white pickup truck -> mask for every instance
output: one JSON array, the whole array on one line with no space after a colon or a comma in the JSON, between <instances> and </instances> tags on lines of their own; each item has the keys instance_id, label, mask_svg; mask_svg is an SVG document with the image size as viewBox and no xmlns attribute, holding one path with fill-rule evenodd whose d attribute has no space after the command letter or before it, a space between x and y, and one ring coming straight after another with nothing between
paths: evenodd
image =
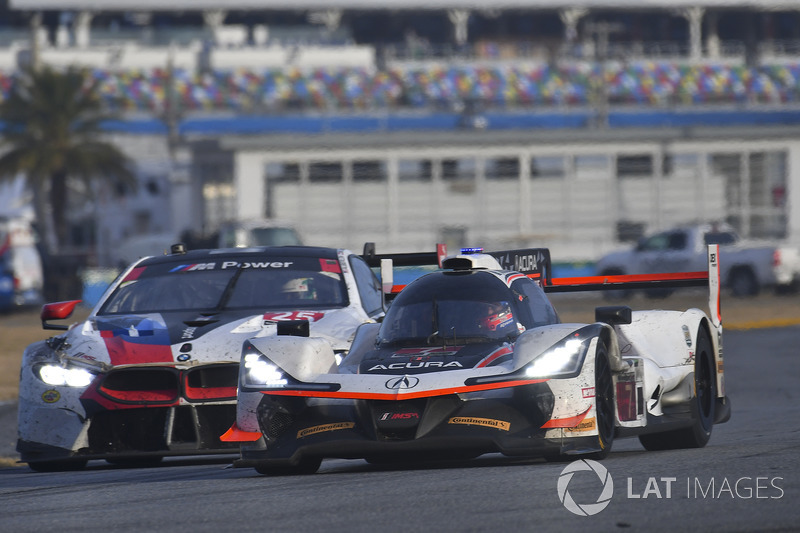
<instances>
[{"instance_id":1,"label":"white pickup truck","mask_svg":"<svg viewBox=\"0 0 800 533\"><path fill-rule=\"evenodd\" d=\"M734 296L753 296L763 288L788 289L796 290L800 282L800 249L763 241L742 241L732 227L726 224L698 224L679 227L642 238L634 248L610 253L599 260L595 266L598 275L613 275L699 271L706 265L706 244L720 244L721 285L729 288Z\"/></svg>"}]
</instances>

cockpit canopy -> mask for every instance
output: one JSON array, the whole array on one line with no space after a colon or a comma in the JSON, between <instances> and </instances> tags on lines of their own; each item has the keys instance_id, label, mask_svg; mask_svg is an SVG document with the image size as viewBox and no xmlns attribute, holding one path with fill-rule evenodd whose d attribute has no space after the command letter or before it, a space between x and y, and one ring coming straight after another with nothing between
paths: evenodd
<instances>
[{"instance_id":1,"label":"cockpit canopy","mask_svg":"<svg viewBox=\"0 0 800 533\"><path fill-rule=\"evenodd\" d=\"M557 314L541 288L527 277L518 275L510 285L503 279L509 279L509 274L484 271L466 271L462 272L437 272L423 276L404 289L393 302L381 326L377 341L383 346L454 344L503 340L513 340L521 333L529 329L558 322Z\"/></svg>"}]
</instances>

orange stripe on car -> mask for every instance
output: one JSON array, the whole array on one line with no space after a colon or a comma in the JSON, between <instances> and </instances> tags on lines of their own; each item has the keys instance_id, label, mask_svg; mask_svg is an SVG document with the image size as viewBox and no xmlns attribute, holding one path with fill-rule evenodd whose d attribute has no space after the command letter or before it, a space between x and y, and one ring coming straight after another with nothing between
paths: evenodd
<instances>
[{"instance_id":1,"label":"orange stripe on car","mask_svg":"<svg viewBox=\"0 0 800 533\"><path fill-rule=\"evenodd\" d=\"M239 429L235 421L232 426L220 437L220 441L225 442L251 442L260 439L263 435L259 432L252 432Z\"/></svg>"},{"instance_id":2,"label":"orange stripe on car","mask_svg":"<svg viewBox=\"0 0 800 533\"><path fill-rule=\"evenodd\" d=\"M550 420L540 427L543 429L550 428L573 428L579 425L587 415L591 409L591 406L582 413L576 416L564 418L555 418Z\"/></svg>"},{"instance_id":3,"label":"orange stripe on car","mask_svg":"<svg viewBox=\"0 0 800 533\"><path fill-rule=\"evenodd\" d=\"M708 273L703 271L695 272L664 273L654 274L641 274L619 275L597 276L575 277L553 278L551 282L553 286L568 285L597 284L626 283L635 282L689 280L699 280L708 279Z\"/></svg>"},{"instance_id":4,"label":"orange stripe on car","mask_svg":"<svg viewBox=\"0 0 800 533\"><path fill-rule=\"evenodd\" d=\"M361 392L338 392L300 390L286 389L280 390L260 391L266 395L324 398L351 399L382 400L403 400L482 391L521 386L545 382L548 379L535 379L533 380L518 380L442 389L414 392L367 393Z\"/></svg>"}]
</instances>

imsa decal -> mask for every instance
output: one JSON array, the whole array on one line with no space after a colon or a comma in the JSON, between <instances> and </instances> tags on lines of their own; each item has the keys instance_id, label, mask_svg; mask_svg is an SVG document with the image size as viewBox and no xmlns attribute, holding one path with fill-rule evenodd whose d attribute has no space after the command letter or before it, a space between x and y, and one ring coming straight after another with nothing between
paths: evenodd
<instances>
[{"instance_id":1,"label":"imsa decal","mask_svg":"<svg viewBox=\"0 0 800 533\"><path fill-rule=\"evenodd\" d=\"M300 439L312 435L324 432L334 431L344 429L350 429L354 428L354 422L337 422L339 423L334 423L310 427L298 431L296 439Z\"/></svg>"},{"instance_id":2,"label":"imsa decal","mask_svg":"<svg viewBox=\"0 0 800 533\"><path fill-rule=\"evenodd\" d=\"M469 417L453 417L448 420L449 425L450 424L475 425L494 428L506 431L510 431L510 423L505 421L485 418Z\"/></svg>"}]
</instances>

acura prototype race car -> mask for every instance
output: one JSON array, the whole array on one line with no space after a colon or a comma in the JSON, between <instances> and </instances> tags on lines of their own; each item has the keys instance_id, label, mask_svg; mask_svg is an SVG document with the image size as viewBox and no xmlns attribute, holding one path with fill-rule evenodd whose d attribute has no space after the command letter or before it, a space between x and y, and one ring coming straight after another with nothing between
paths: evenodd
<instances>
[{"instance_id":1,"label":"acura prototype race car","mask_svg":"<svg viewBox=\"0 0 800 533\"><path fill-rule=\"evenodd\" d=\"M358 325L374 322L385 314L380 282L363 258L347 250L297 246L187 251L178 245L169 255L140 259L125 270L109 287L86 320L69 328L50 321L69 317L79 301L46 304L42 311L43 328L67 330L62 334L31 345L24 351L20 378L17 452L36 471L82 468L89 459L104 459L116 464L151 464L165 456L222 453L238 454L238 445L219 440L219 436L235 421L238 369L242 342L273 336L301 318L315 339L324 340L330 356L336 358L347 352Z\"/></svg>"},{"instance_id":2,"label":"acura prototype race car","mask_svg":"<svg viewBox=\"0 0 800 533\"><path fill-rule=\"evenodd\" d=\"M243 346L239 377L237 419L222 440L242 443L238 467L253 467L261 474L314 473L324 458L363 458L369 462L469 458L496 451L509 456L535 456L556 460L581 453L600 459L608 454L616 437L637 436L647 450L705 446L715 424L728 420L731 411L724 387L717 248L709 249L709 272L613 278L551 279L549 253L545 248L447 257L441 270L421 276L400 290L382 322L360 325L348 355L338 363L331 345L322 337L274 336L248 339ZM625 306L596 308L596 323L562 323L545 292L699 284L709 284L711 318L699 309L634 311Z\"/></svg>"}]
</instances>

